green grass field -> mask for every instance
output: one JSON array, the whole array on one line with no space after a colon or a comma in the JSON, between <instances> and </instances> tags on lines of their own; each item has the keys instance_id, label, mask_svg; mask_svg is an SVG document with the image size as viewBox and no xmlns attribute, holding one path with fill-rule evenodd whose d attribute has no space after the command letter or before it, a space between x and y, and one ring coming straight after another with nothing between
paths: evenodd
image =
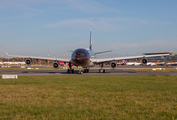
<instances>
[{"instance_id":1,"label":"green grass field","mask_svg":"<svg viewBox=\"0 0 177 120\"><path fill-rule=\"evenodd\" d=\"M177 119L177 76L165 76L121 77L109 77L111 76L106 77L102 76L103 77L80 76L76 77L70 76L71 77L59 76L50 76L48 77L19 77L19 79L0 79L0 119L84 119L135 119L133 120L140 119L138 120L147 119L167 119L172 120Z\"/></svg>"}]
</instances>

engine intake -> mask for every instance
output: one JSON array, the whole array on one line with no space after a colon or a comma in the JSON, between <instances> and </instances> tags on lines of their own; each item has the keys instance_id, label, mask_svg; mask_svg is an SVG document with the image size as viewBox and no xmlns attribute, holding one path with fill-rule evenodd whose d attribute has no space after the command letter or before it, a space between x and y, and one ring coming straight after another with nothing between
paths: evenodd
<instances>
[{"instance_id":1,"label":"engine intake","mask_svg":"<svg viewBox=\"0 0 177 120\"><path fill-rule=\"evenodd\" d=\"M29 67L32 63L32 59L28 58L30 59L26 59L25 61L26 65L29 65Z\"/></svg>"},{"instance_id":2,"label":"engine intake","mask_svg":"<svg viewBox=\"0 0 177 120\"><path fill-rule=\"evenodd\" d=\"M58 69L60 66L58 62L54 62L53 64L53 68Z\"/></svg>"},{"instance_id":3,"label":"engine intake","mask_svg":"<svg viewBox=\"0 0 177 120\"><path fill-rule=\"evenodd\" d=\"M148 59L142 59L141 63L145 65L145 63L146 65L148 61L146 60Z\"/></svg>"},{"instance_id":4,"label":"engine intake","mask_svg":"<svg viewBox=\"0 0 177 120\"><path fill-rule=\"evenodd\" d=\"M110 63L111 68L116 68L117 67L117 63L113 62Z\"/></svg>"}]
</instances>

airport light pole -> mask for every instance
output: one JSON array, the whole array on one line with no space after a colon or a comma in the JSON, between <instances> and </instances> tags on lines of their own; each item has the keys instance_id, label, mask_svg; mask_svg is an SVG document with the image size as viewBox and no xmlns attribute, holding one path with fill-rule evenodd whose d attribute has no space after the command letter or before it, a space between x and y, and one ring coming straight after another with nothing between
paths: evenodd
<instances>
[{"instance_id":1,"label":"airport light pole","mask_svg":"<svg viewBox=\"0 0 177 120\"><path fill-rule=\"evenodd\" d=\"M1 53L1 60L3 63L3 53Z\"/></svg>"},{"instance_id":2,"label":"airport light pole","mask_svg":"<svg viewBox=\"0 0 177 120\"><path fill-rule=\"evenodd\" d=\"M71 52L69 52L69 57L71 60Z\"/></svg>"},{"instance_id":3,"label":"airport light pole","mask_svg":"<svg viewBox=\"0 0 177 120\"><path fill-rule=\"evenodd\" d=\"M23 63L24 61L24 57L23 58ZM24 56L24 52L23 55Z\"/></svg>"}]
</instances>

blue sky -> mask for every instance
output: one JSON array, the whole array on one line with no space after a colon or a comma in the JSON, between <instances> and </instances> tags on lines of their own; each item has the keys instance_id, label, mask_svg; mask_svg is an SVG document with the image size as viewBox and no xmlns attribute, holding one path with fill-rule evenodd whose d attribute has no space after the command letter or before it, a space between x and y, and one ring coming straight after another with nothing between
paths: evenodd
<instances>
[{"instance_id":1,"label":"blue sky","mask_svg":"<svg viewBox=\"0 0 177 120\"><path fill-rule=\"evenodd\" d=\"M0 0L0 52L4 54L4 51L8 51L10 54L29 55L37 55L47 56L49 51L51 58L55 55L58 57L62 57L63 53L80 47L84 48L88 48L89 42L90 30L92 30L93 48L94 51L114 50L114 52L108 54L104 54L105 57L116 56L138 55L145 52L152 52L177 51L177 0L88 0L23 0Z\"/></svg>"}]
</instances>

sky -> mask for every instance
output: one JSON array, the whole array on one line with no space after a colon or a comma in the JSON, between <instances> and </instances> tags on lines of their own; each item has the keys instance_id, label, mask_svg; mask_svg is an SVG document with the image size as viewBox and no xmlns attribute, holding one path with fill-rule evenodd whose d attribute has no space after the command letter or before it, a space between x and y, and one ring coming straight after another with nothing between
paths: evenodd
<instances>
[{"instance_id":1,"label":"sky","mask_svg":"<svg viewBox=\"0 0 177 120\"><path fill-rule=\"evenodd\" d=\"M111 50L114 52L111 53L103 54L97 57L109 57L135 55L140 55L147 52L164 52L177 51L177 0L0 0L0 52L6 58L5 51L6 51L10 54L41 56L47 56L49 51L49 56L63 57L68 51L77 49L78 48L89 48L90 30L92 30L92 49L96 52Z\"/></svg>"}]
</instances>

